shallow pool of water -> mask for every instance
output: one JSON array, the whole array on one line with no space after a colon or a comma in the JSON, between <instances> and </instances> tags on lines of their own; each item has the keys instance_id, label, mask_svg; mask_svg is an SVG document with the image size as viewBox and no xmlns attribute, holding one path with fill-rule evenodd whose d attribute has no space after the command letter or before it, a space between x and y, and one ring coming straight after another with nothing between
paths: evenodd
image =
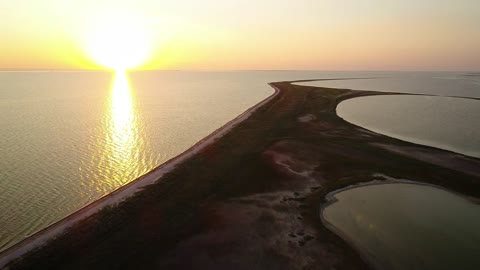
<instances>
[{"instance_id":1,"label":"shallow pool of water","mask_svg":"<svg viewBox=\"0 0 480 270\"><path fill-rule=\"evenodd\" d=\"M471 99L424 96L390 95L386 96L370 96L350 99L340 103L337 108L337 114L347 121L375 132L403 140L444 149L474 157L480 157L480 122L478 118L480 114L480 101Z\"/></svg>"},{"instance_id":2,"label":"shallow pool of water","mask_svg":"<svg viewBox=\"0 0 480 270\"><path fill-rule=\"evenodd\" d=\"M377 269L480 269L480 229L480 205L469 199L436 187L409 183L392 183L362 186L342 191L331 195L330 204L323 209L321 214L326 225L337 233L348 242L369 262Z\"/></svg>"}]
</instances>

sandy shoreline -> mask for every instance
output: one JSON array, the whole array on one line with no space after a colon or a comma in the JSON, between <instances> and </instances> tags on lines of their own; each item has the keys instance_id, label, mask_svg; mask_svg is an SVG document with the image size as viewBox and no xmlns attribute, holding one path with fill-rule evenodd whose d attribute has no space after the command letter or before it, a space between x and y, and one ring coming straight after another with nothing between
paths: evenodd
<instances>
[{"instance_id":1,"label":"sandy shoreline","mask_svg":"<svg viewBox=\"0 0 480 270\"><path fill-rule=\"evenodd\" d=\"M44 245L50 240L60 235L77 223L85 219L107 207L116 205L140 191L147 186L159 181L166 174L174 170L176 166L195 155L206 147L213 143L250 116L258 109L278 95L279 89L273 85L269 85L275 90L271 95L247 110L189 148L180 154L157 167L144 175L80 209L62 219L30 236L0 253L0 268L3 268L13 260L22 256L31 251Z\"/></svg>"}]
</instances>

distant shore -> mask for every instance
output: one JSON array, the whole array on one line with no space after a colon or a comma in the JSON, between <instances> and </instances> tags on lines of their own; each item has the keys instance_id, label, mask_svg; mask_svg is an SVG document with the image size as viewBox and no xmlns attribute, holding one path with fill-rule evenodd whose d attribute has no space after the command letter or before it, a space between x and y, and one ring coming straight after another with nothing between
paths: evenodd
<instances>
[{"instance_id":1,"label":"distant shore","mask_svg":"<svg viewBox=\"0 0 480 270\"><path fill-rule=\"evenodd\" d=\"M69 268L73 269L146 268L164 267L172 269L229 267L237 263L249 268L260 265L264 268L293 269L297 266L318 268L340 266L345 269L366 268L365 264L350 246L323 226L318 214L319 206L325 202L325 194L352 184L370 181L379 173L410 180L435 184L475 197L480 197L480 160L441 150L405 142L374 133L346 122L335 114L336 107L341 101L360 96L394 94L381 92L323 88L295 85L290 82L271 83L275 90L273 94L187 150L158 168L5 251L0 256L0 267L9 266L13 268Z\"/></svg>"}]
</instances>

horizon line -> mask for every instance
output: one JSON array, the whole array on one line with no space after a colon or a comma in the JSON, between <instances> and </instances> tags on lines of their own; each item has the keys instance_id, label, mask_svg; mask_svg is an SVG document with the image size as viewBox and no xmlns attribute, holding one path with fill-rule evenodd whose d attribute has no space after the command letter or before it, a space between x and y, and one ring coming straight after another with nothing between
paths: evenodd
<instances>
[{"instance_id":1,"label":"horizon line","mask_svg":"<svg viewBox=\"0 0 480 270\"><path fill-rule=\"evenodd\" d=\"M450 70L421 70L391 69L386 69L382 70L370 69L372 70L366 69L364 70L360 69L356 70L350 69L331 69L333 70L325 69L131 69L126 72L143 72L162 71L193 72L263 72L273 72L277 71L280 72L284 71L297 72L297 71L304 72L370 72L448 72L471 73L476 73L480 72L480 70L458 70L454 69ZM80 68L76 69L66 68L65 69L59 68L38 68L28 69L30 68L22 69L23 68L16 69L0 68L0 72L116 72L116 70L102 69L84 69Z\"/></svg>"}]
</instances>

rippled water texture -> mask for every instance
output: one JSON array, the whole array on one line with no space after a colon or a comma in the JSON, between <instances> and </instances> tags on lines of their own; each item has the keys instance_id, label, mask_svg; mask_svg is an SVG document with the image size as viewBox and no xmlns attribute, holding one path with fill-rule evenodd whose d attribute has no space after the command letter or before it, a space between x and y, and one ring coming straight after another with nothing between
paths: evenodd
<instances>
[{"instance_id":1,"label":"rippled water texture","mask_svg":"<svg viewBox=\"0 0 480 270\"><path fill-rule=\"evenodd\" d=\"M358 187L336 193L331 204L324 209L322 214L324 219L332 229L353 245L366 259L378 269L386 270L395 269L401 270L406 269L480 269L480 257L478 256L480 239L480 208L479 204L455 194L441 189L429 186L405 183L393 183Z\"/></svg>"}]
</instances>

